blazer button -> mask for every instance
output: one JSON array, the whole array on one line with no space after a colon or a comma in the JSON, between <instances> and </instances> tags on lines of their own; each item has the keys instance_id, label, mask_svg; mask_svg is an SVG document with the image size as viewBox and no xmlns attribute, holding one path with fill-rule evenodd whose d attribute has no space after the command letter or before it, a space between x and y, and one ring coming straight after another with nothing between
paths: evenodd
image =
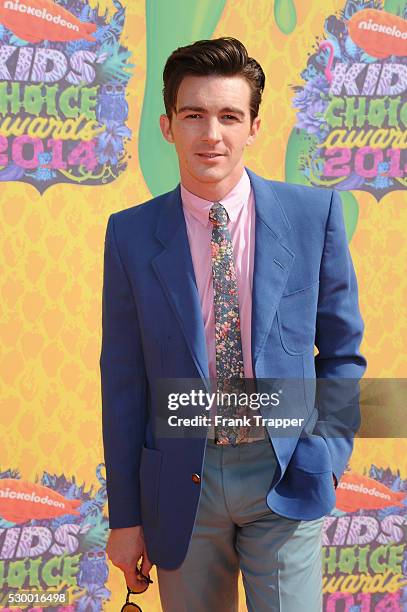
<instances>
[{"instance_id":1,"label":"blazer button","mask_svg":"<svg viewBox=\"0 0 407 612\"><path fill-rule=\"evenodd\" d=\"M192 475L192 481L197 484L199 484L201 482L201 478L199 474L195 473L193 474Z\"/></svg>"}]
</instances>

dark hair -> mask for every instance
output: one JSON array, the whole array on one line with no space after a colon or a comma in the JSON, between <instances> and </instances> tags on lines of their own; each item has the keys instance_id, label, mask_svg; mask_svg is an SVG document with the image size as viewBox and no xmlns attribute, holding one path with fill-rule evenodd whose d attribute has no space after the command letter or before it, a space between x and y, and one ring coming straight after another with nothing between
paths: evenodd
<instances>
[{"instance_id":1,"label":"dark hair","mask_svg":"<svg viewBox=\"0 0 407 612\"><path fill-rule=\"evenodd\" d=\"M164 103L167 116L171 119L172 112L176 110L176 103L178 91L184 76L208 76L212 75L225 76L241 76L245 78L251 89L250 108L251 124L258 114L261 98L265 83L265 75L259 63L254 59L249 57L245 46L237 39L230 37L224 37L211 40L200 40L186 46L177 48L167 59L163 73L164 86L163 91Z\"/></svg>"}]
</instances>

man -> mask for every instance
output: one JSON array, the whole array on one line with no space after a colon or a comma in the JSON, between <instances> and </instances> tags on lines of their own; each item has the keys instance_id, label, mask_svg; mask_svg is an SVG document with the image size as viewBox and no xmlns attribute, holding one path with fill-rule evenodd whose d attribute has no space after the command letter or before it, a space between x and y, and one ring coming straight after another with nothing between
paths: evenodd
<instances>
[{"instance_id":1,"label":"man","mask_svg":"<svg viewBox=\"0 0 407 612\"><path fill-rule=\"evenodd\" d=\"M323 412L323 393L317 410L304 382L308 379L360 379L367 363L358 350L364 330L358 307L356 280L347 245L339 195L332 191L265 180L243 166L244 148L254 142L260 127L258 112L265 79L261 68L237 39L222 38L177 49L168 59L164 71L164 101L167 113L159 119L164 138L176 146L182 183L171 192L110 216L106 233L103 305L103 337L101 359L104 445L111 531L107 548L110 560L123 571L128 585L139 592L152 564L156 563L162 607L165 612L237 611L237 575L241 569L249 612L274 610L315 612L321 609L321 534L323 518L335 505L335 484L344 471L352 449L352 436L327 434L328 411ZM242 392L252 378L261 389L264 380L293 380L280 414L298 417L299 430L283 437L273 427L272 420L253 426L237 418L208 424L195 435L165 435L157 430L160 413L159 382L194 378L208 390L213 379L222 391L232 379ZM357 402L351 402L350 427L358 423ZM210 415L232 415L217 405ZM190 401L186 412L198 413ZM273 416L273 410L263 409L262 415ZM135 565L142 560L141 573ZM319 351L314 360L314 343Z\"/></svg>"}]
</instances>

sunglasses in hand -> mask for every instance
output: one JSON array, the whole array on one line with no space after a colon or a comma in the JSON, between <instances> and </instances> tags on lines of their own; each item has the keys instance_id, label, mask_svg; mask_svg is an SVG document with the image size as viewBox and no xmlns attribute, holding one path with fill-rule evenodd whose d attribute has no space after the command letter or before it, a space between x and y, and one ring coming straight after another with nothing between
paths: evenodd
<instances>
[{"instance_id":1,"label":"sunglasses in hand","mask_svg":"<svg viewBox=\"0 0 407 612\"><path fill-rule=\"evenodd\" d=\"M143 580L140 581L140 590L134 591L127 586L127 593L126 600L122 608L121 607L121 612L143 612L140 606L134 603L129 601L130 595L134 595L144 593L147 589L149 585L154 582L148 577L143 574L137 567L137 574L142 576Z\"/></svg>"}]
</instances>

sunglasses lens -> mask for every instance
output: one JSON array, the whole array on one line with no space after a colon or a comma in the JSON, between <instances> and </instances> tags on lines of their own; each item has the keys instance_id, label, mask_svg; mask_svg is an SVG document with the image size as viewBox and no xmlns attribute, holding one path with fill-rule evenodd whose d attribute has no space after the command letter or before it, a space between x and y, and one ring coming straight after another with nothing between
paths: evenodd
<instances>
[{"instance_id":1,"label":"sunglasses lens","mask_svg":"<svg viewBox=\"0 0 407 612\"><path fill-rule=\"evenodd\" d=\"M133 592L137 594L139 594L144 593L147 589L149 585L150 584L140 581L140 584L136 591L135 589Z\"/></svg>"},{"instance_id":2,"label":"sunglasses lens","mask_svg":"<svg viewBox=\"0 0 407 612\"><path fill-rule=\"evenodd\" d=\"M121 612L142 612L142 610L137 604L131 603L127 603L122 607Z\"/></svg>"}]
</instances>

